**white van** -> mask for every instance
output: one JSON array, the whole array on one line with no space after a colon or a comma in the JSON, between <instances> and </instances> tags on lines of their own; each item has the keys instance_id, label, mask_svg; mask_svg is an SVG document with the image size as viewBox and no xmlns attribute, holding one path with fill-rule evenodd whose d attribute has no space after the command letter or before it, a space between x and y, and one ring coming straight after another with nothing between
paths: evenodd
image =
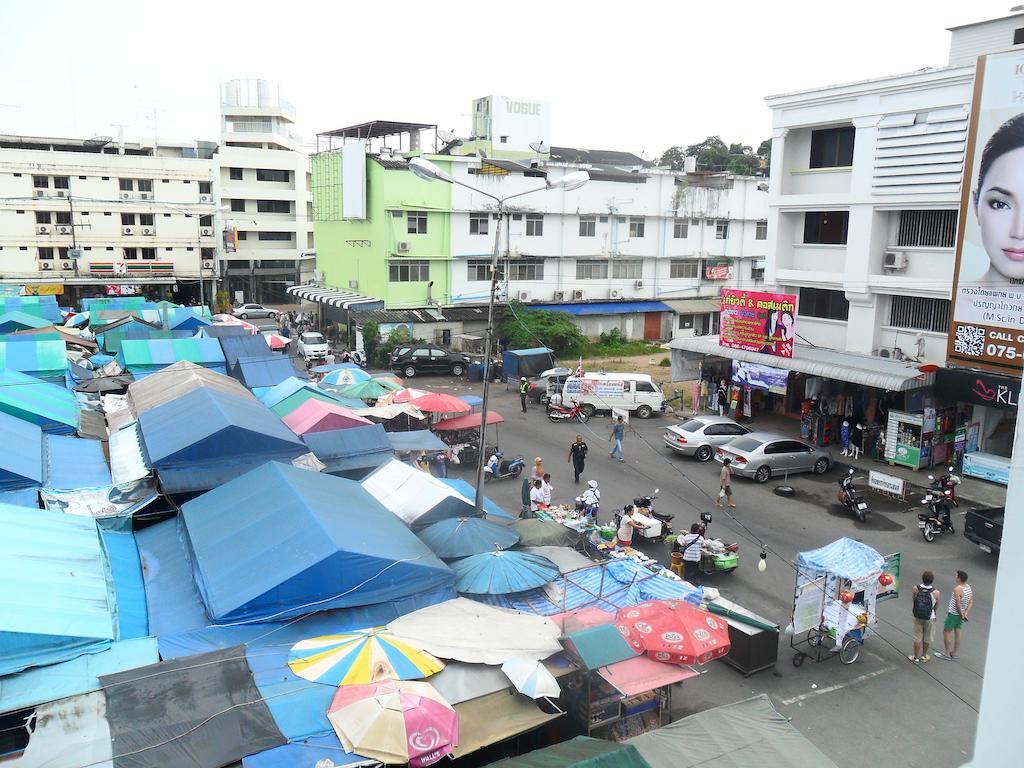
<instances>
[{"instance_id":1,"label":"white van","mask_svg":"<svg viewBox=\"0 0 1024 768\"><path fill-rule=\"evenodd\" d=\"M615 408L634 412L637 417L645 419L657 412L663 411L664 396L662 391L648 374L614 373L586 373L581 377L571 376L567 378L563 390L563 405L567 406L575 402L582 404L589 416L598 411L610 411Z\"/></svg>"}]
</instances>

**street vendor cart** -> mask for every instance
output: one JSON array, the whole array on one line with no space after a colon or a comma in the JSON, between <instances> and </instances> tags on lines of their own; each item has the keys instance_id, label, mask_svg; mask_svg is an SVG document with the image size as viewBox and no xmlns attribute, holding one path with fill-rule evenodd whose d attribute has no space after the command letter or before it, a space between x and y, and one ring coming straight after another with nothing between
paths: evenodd
<instances>
[{"instance_id":1,"label":"street vendor cart","mask_svg":"<svg viewBox=\"0 0 1024 768\"><path fill-rule=\"evenodd\" d=\"M798 554L792 620L791 647L795 652L791 662L798 668L808 657L817 662L836 655L843 664L850 664L857 660L862 645L876 624L876 601L880 588L891 582L891 576L885 572L885 558L872 548L846 537L818 549Z\"/></svg>"}]
</instances>

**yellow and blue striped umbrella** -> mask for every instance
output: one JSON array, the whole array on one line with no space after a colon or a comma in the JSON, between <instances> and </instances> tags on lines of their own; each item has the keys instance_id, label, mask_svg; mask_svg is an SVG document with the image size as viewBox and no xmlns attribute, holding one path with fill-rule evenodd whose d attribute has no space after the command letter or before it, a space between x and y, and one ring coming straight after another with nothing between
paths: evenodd
<instances>
[{"instance_id":1,"label":"yellow and blue striped umbrella","mask_svg":"<svg viewBox=\"0 0 1024 768\"><path fill-rule=\"evenodd\" d=\"M315 682L333 685L366 684L383 680L413 680L427 677L444 669L444 663L407 640L395 635L382 626L341 634L321 636L300 641L292 647L288 662L292 672L298 676Z\"/></svg>"}]
</instances>

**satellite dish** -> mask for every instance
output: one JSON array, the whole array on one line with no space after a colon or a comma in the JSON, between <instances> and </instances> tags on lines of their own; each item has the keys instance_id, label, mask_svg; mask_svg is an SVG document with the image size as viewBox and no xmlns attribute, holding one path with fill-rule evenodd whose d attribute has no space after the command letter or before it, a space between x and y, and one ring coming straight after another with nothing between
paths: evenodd
<instances>
[{"instance_id":1,"label":"satellite dish","mask_svg":"<svg viewBox=\"0 0 1024 768\"><path fill-rule=\"evenodd\" d=\"M530 148L539 154L545 154L549 152L549 148L542 140L540 141L532 142L529 144Z\"/></svg>"},{"instance_id":2,"label":"satellite dish","mask_svg":"<svg viewBox=\"0 0 1024 768\"><path fill-rule=\"evenodd\" d=\"M101 147L113 142L113 137L107 136L94 136L94 137L84 140L83 144L86 146L95 147Z\"/></svg>"},{"instance_id":3,"label":"satellite dish","mask_svg":"<svg viewBox=\"0 0 1024 768\"><path fill-rule=\"evenodd\" d=\"M460 141L457 136L453 131L441 129L438 129L437 132L438 137L445 143L452 143Z\"/></svg>"}]
</instances>

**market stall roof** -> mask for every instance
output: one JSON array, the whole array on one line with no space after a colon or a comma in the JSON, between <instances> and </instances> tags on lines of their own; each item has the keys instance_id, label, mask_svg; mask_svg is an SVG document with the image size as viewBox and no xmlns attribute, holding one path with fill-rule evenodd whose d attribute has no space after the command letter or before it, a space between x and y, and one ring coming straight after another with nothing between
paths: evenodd
<instances>
[{"instance_id":1,"label":"market stall roof","mask_svg":"<svg viewBox=\"0 0 1024 768\"><path fill-rule=\"evenodd\" d=\"M316 473L275 462L264 466L182 505L184 528L193 558L196 582L209 615L216 623L281 620L317 610L381 603L452 584L454 577L448 568L423 543L352 480Z\"/></svg>"},{"instance_id":2,"label":"market stall roof","mask_svg":"<svg viewBox=\"0 0 1024 768\"><path fill-rule=\"evenodd\" d=\"M118 358L119 362L138 379L157 371L179 361L188 361L221 373L226 373L224 356L218 339L189 338L166 340L135 340L129 339L122 342Z\"/></svg>"},{"instance_id":3,"label":"market stall roof","mask_svg":"<svg viewBox=\"0 0 1024 768\"><path fill-rule=\"evenodd\" d=\"M66 346L64 340L51 340L28 336L16 341L8 339L0 341L0 369L23 373L54 384L64 385L68 363Z\"/></svg>"},{"instance_id":4,"label":"market stall roof","mask_svg":"<svg viewBox=\"0 0 1024 768\"><path fill-rule=\"evenodd\" d=\"M126 327L102 332L97 337L105 351L116 356L120 352L121 346L126 340L142 341L149 340L164 340L189 339L194 336L193 331L183 330L143 329L135 327Z\"/></svg>"},{"instance_id":5,"label":"market stall roof","mask_svg":"<svg viewBox=\"0 0 1024 768\"><path fill-rule=\"evenodd\" d=\"M653 768L691 768L713 765L717 768L748 768L753 765L763 768L805 768L809 766L836 768L836 764L794 727L790 719L776 710L767 694L761 694L747 700L706 710L630 739L626 743L633 745Z\"/></svg>"},{"instance_id":6,"label":"market stall roof","mask_svg":"<svg viewBox=\"0 0 1024 768\"><path fill-rule=\"evenodd\" d=\"M288 293L300 299L343 309L375 310L384 308L383 300L367 296L350 291L345 291L329 288L322 288L312 285L300 285L287 288Z\"/></svg>"},{"instance_id":7,"label":"market stall roof","mask_svg":"<svg viewBox=\"0 0 1024 768\"><path fill-rule=\"evenodd\" d=\"M613 301L611 302L598 302L576 303L544 304L530 305L530 309L539 309L564 312L577 316L615 314L626 314L673 311L662 301Z\"/></svg>"},{"instance_id":8,"label":"market stall roof","mask_svg":"<svg viewBox=\"0 0 1024 768\"><path fill-rule=\"evenodd\" d=\"M39 487L44 479L43 464L43 435L39 426L4 413L0 412L0 491L7 491L24 488Z\"/></svg>"},{"instance_id":9,"label":"market stall roof","mask_svg":"<svg viewBox=\"0 0 1024 768\"><path fill-rule=\"evenodd\" d=\"M344 429L310 433L305 435L303 439L315 456L326 465L325 473L374 469L392 458L393 452L388 436L381 425L372 424Z\"/></svg>"},{"instance_id":10,"label":"market stall roof","mask_svg":"<svg viewBox=\"0 0 1024 768\"><path fill-rule=\"evenodd\" d=\"M233 368L239 360L264 360L271 357L271 352L266 340L260 335L245 334L241 336L237 335L222 337L217 340L222 350L228 368Z\"/></svg>"},{"instance_id":11,"label":"market stall roof","mask_svg":"<svg viewBox=\"0 0 1024 768\"><path fill-rule=\"evenodd\" d=\"M76 490L111 486L111 476L101 441L70 436L46 435L45 440L45 471L44 488L52 490Z\"/></svg>"},{"instance_id":12,"label":"market stall roof","mask_svg":"<svg viewBox=\"0 0 1024 768\"><path fill-rule=\"evenodd\" d=\"M652 768L633 746L613 741L582 736L577 737L545 748L532 751L522 755L489 764L488 768Z\"/></svg>"},{"instance_id":13,"label":"market stall roof","mask_svg":"<svg viewBox=\"0 0 1024 768\"><path fill-rule=\"evenodd\" d=\"M885 565L885 560L876 550L861 542L844 537L818 549L798 553L797 567L820 572L828 572L847 579L856 580L881 572Z\"/></svg>"},{"instance_id":14,"label":"market stall roof","mask_svg":"<svg viewBox=\"0 0 1024 768\"><path fill-rule=\"evenodd\" d=\"M61 323L61 313L55 296L19 296L15 297L0 297L0 312L5 312L17 311L36 316L54 323Z\"/></svg>"},{"instance_id":15,"label":"market stall roof","mask_svg":"<svg viewBox=\"0 0 1024 768\"><path fill-rule=\"evenodd\" d=\"M71 434L78 430L80 407L72 392L63 387L16 371L0 369L0 411L40 426L44 432L55 434Z\"/></svg>"},{"instance_id":16,"label":"market stall roof","mask_svg":"<svg viewBox=\"0 0 1024 768\"><path fill-rule=\"evenodd\" d=\"M678 314L690 314L713 313L720 312L721 308L720 298L693 298L691 299L665 300L663 303Z\"/></svg>"},{"instance_id":17,"label":"market stall roof","mask_svg":"<svg viewBox=\"0 0 1024 768\"><path fill-rule=\"evenodd\" d=\"M220 338L248 335L247 331L242 325L224 324L215 324L202 327L201 336L209 338Z\"/></svg>"},{"instance_id":18,"label":"market stall roof","mask_svg":"<svg viewBox=\"0 0 1024 768\"><path fill-rule=\"evenodd\" d=\"M310 398L296 409L282 418L283 423L296 434L301 436L309 433L371 425L369 420L336 403L324 401L316 398Z\"/></svg>"},{"instance_id":19,"label":"market stall roof","mask_svg":"<svg viewBox=\"0 0 1024 768\"><path fill-rule=\"evenodd\" d=\"M294 375L295 370L290 358L282 355L268 355L261 359L242 359L235 363L231 371L232 377L238 380L251 390L269 388L273 387Z\"/></svg>"},{"instance_id":20,"label":"market stall roof","mask_svg":"<svg viewBox=\"0 0 1024 768\"><path fill-rule=\"evenodd\" d=\"M472 504L475 499L475 487L465 480L458 477L448 477L446 478L438 478L442 483L467 500ZM488 497L484 495L483 502L483 509L487 516L500 518L511 521L517 519L517 516L510 514L501 508L498 504Z\"/></svg>"},{"instance_id":21,"label":"market stall roof","mask_svg":"<svg viewBox=\"0 0 1024 768\"><path fill-rule=\"evenodd\" d=\"M387 436L393 451L442 451L447 450L448 446L429 430L413 430L402 432L388 432Z\"/></svg>"},{"instance_id":22,"label":"market stall roof","mask_svg":"<svg viewBox=\"0 0 1024 768\"><path fill-rule=\"evenodd\" d=\"M260 395L259 400L268 407L272 408L288 397L305 388L310 388L313 392L317 389L315 383L308 380L301 379L296 376L293 376Z\"/></svg>"},{"instance_id":23,"label":"market stall roof","mask_svg":"<svg viewBox=\"0 0 1024 768\"><path fill-rule=\"evenodd\" d=\"M283 419L311 399L341 406L347 408L360 416L366 416L363 412L365 404L358 400L342 397L326 391L312 384L307 384L271 407L274 413ZM264 390L260 394L265 394Z\"/></svg>"},{"instance_id":24,"label":"market stall roof","mask_svg":"<svg viewBox=\"0 0 1024 768\"><path fill-rule=\"evenodd\" d=\"M406 463L392 459L362 480L361 484L369 493L413 530L418 530L439 520L473 514L474 506L470 500L441 481Z\"/></svg>"},{"instance_id":25,"label":"market stall roof","mask_svg":"<svg viewBox=\"0 0 1024 768\"><path fill-rule=\"evenodd\" d=\"M637 657L636 653L622 636L614 624L602 624L572 632L566 635L563 641L565 646L582 664L585 669L594 670Z\"/></svg>"},{"instance_id":26,"label":"market stall roof","mask_svg":"<svg viewBox=\"0 0 1024 768\"><path fill-rule=\"evenodd\" d=\"M108 557L94 519L45 510L26 511L23 507L0 505L0 583L4 584L0 602L0 675L67 660L108 647L117 636L116 599Z\"/></svg>"},{"instance_id":27,"label":"market stall roof","mask_svg":"<svg viewBox=\"0 0 1024 768\"><path fill-rule=\"evenodd\" d=\"M597 673L627 698L668 685L677 683L696 677L701 674L688 667L660 662L645 655L623 660L598 669Z\"/></svg>"},{"instance_id":28,"label":"market stall roof","mask_svg":"<svg viewBox=\"0 0 1024 768\"><path fill-rule=\"evenodd\" d=\"M27 329L32 329L49 328L53 326L53 322L31 314L17 310L0 313L0 333L10 333Z\"/></svg>"},{"instance_id":29,"label":"market stall roof","mask_svg":"<svg viewBox=\"0 0 1024 768\"><path fill-rule=\"evenodd\" d=\"M132 382L128 390L129 402L134 413L139 416L151 409L172 401L197 389L207 388L254 402L255 396L236 380L223 374L187 361L179 361L139 381Z\"/></svg>"},{"instance_id":30,"label":"market stall roof","mask_svg":"<svg viewBox=\"0 0 1024 768\"><path fill-rule=\"evenodd\" d=\"M902 361L799 344L795 344L792 359L783 357L720 346L718 335L675 339L669 343L669 347L687 356L701 357L709 355L748 362L893 391L906 391L929 386L934 382L934 374L921 373L916 362Z\"/></svg>"},{"instance_id":31,"label":"market stall roof","mask_svg":"<svg viewBox=\"0 0 1024 768\"><path fill-rule=\"evenodd\" d=\"M286 743L256 685L241 645L101 677L106 699L106 717L115 754L142 753L138 763L130 758L114 759L114 766L156 765L198 768L235 764L245 756ZM200 727L212 720L210 728Z\"/></svg>"},{"instance_id":32,"label":"market stall roof","mask_svg":"<svg viewBox=\"0 0 1024 768\"><path fill-rule=\"evenodd\" d=\"M540 709L534 701L524 696L510 696L505 690L457 704L454 708L459 717L460 738L453 754L456 759L477 751L487 746L501 742L523 733L529 732L562 715L560 712L548 713Z\"/></svg>"},{"instance_id":33,"label":"market stall roof","mask_svg":"<svg viewBox=\"0 0 1024 768\"><path fill-rule=\"evenodd\" d=\"M433 431L455 431L467 429L479 428L481 424L483 413L470 413L464 415L442 420L433 425ZM504 419L499 413L492 411L487 411L486 424L489 425L503 423Z\"/></svg>"}]
</instances>

